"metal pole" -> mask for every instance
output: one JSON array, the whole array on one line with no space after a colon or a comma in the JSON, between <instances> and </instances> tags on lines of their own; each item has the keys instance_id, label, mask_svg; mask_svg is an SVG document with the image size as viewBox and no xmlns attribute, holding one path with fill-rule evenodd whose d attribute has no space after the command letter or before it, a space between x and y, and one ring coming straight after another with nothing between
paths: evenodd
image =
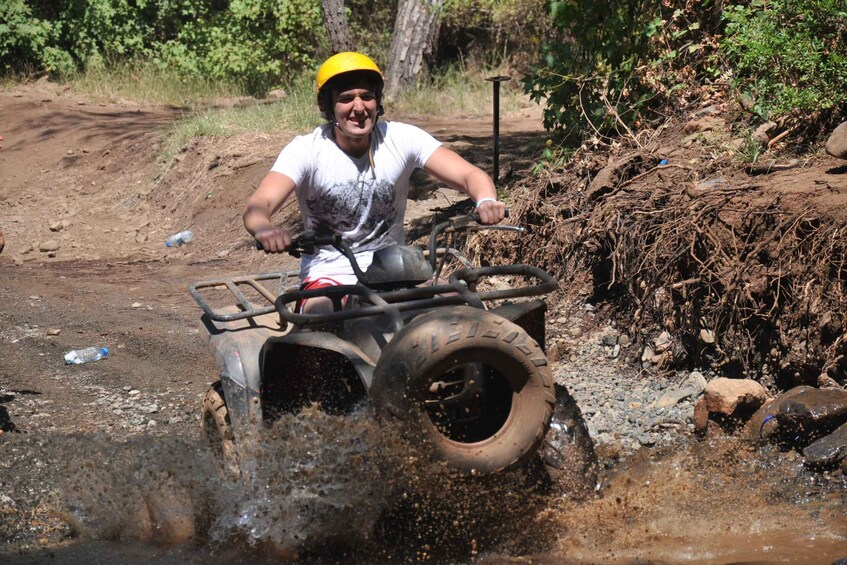
<instances>
[{"instance_id":1,"label":"metal pole","mask_svg":"<svg viewBox=\"0 0 847 565\"><path fill-rule=\"evenodd\" d=\"M500 83L511 80L510 76L495 76L484 79L493 83L493 126L494 148L493 171L493 180L496 186L499 182L499 101Z\"/></svg>"}]
</instances>

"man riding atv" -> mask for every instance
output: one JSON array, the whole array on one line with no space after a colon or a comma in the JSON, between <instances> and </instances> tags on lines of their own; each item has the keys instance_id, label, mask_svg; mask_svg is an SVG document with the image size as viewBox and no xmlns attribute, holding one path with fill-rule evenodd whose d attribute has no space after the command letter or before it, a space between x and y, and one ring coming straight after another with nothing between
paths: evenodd
<instances>
[{"instance_id":1,"label":"man riding atv","mask_svg":"<svg viewBox=\"0 0 847 565\"><path fill-rule=\"evenodd\" d=\"M342 53L328 59L317 72L318 104L328 122L286 146L247 204L244 225L267 253L287 252L302 258L299 273L269 273L194 283L189 291L204 311L205 336L223 371L205 397L200 420L230 470L244 475L254 437L277 418L317 403L329 413L348 414L367 399L379 421L397 424L412 447L466 475L490 475L543 460L551 478L580 476L582 487L593 488L596 470L593 446L578 408L566 389L555 382L545 351L545 302L535 298L558 289L557 281L543 269L525 264L474 266L456 247L468 233L490 230L523 231L522 227L497 225L506 215L490 177L418 128L397 122L378 122L383 80L374 62L358 53ZM419 167L468 194L476 203L474 215L454 217L433 227L426 250L404 244L403 222L410 174ZM305 230L296 238L270 219L291 194L296 193ZM211 288L228 290L238 302L216 310L202 294ZM510 287L487 290L485 280L508 278ZM279 294L264 287L263 281L280 284ZM257 307L243 287L267 303Z\"/></svg>"},{"instance_id":2,"label":"man riding atv","mask_svg":"<svg viewBox=\"0 0 847 565\"><path fill-rule=\"evenodd\" d=\"M410 176L415 168L422 168L447 184L468 194L476 203L476 212L482 224L496 224L505 217L505 205L497 200L494 184L486 173L443 146L428 133L414 126L398 122L380 122L383 78L377 64L360 53L344 52L332 56L322 64L317 73L317 102L326 123L307 135L297 137L282 150L274 164L248 202L243 217L245 226L268 254L286 251L293 241L286 227L275 227L270 219L292 193L296 194L305 231L338 234L351 248L361 269L369 268L374 250L404 243L403 224ZM313 289L327 286L357 283L349 261L332 247L322 246L312 255L304 255L301 264L302 289ZM331 310L330 300L314 298L304 302L303 311Z\"/></svg>"}]
</instances>

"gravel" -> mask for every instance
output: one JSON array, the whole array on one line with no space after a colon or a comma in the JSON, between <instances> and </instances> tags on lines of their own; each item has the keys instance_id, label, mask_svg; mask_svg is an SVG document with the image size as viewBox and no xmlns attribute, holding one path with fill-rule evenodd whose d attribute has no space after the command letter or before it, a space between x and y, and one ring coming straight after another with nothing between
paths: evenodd
<instances>
[{"instance_id":1,"label":"gravel","mask_svg":"<svg viewBox=\"0 0 847 565\"><path fill-rule=\"evenodd\" d=\"M599 317L592 307L587 304L581 307L568 309L565 314L551 320L548 347L557 382L566 386L580 407L592 438L598 447L605 445L625 455L630 454L641 448L669 444L681 436L693 434L693 409L696 394L667 407L660 407L655 404L666 394L674 393L689 376L689 371L671 371L657 368L648 362L642 367L641 357L643 346L612 323L600 322Z\"/></svg>"}]
</instances>

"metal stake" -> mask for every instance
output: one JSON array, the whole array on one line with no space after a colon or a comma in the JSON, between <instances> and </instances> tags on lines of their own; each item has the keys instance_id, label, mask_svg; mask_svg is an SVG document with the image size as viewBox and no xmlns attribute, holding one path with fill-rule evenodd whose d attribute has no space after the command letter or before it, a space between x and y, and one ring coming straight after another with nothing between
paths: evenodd
<instances>
[{"instance_id":1,"label":"metal stake","mask_svg":"<svg viewBox=\"0 0 847 565\"><path fill-rule=\"evenodd\" d=\"M495 76L484 79L493 83L493 125L494 147L493 176L493 181L496 186L499 182L499 97L500 83L511 80L510 76Z\"/></svg>"}]
</instances>

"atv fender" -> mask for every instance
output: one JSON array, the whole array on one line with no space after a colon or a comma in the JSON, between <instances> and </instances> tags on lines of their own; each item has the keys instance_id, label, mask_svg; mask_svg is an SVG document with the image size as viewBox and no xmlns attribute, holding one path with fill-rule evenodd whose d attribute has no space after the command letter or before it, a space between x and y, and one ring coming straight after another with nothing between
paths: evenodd
<instances>
[{"instance_id":1,"label":"atv fender","mask_svg":"<svg viewBox=\"0 0 847 565\"><path fill-rule=\"evenodd\" d=\"M545 334L545 314L547 306L545 302L540 300L533 300L531 301L516 303L508 303L492 309L491 312L500 316L514 323L523 329L531 337L535 340L543 351L546 351Z\"/></svg>"},{"instance_id":2,"label":"atv fender","mask_svg":"<svg viewBox=\"0 0 847 565\"><path fill-rule=\"evenodd\" d=\"M259 362L262 349L267 340L282 333L277 322L278 318L274 314L232 321L223 322L211 320L204 315L202 319L208 346L221 367L220 375L225 399L235 435L247 433L255 428L262 419L262 410L260 401L261 377Z\"/></svg>"},{"instance_id":3,"label":"atv fender","mask_svg":"<svg viewBox=\"0 0 847 565\"><path fill-rule=\"evenodd\" d=\"M370 389L373 378L373 372L376 363L363 351L355 345L331 333L319 331L303 331L301 332L293 332L280 337L273 337L266 342L262 355L262 369L264 373L268 364L268 360L271 356L282 358L290 357L286 353L293 348L301 349L308 348L327 351L339 354L345 358L353 368L360 379L366 391ZM286 373L296 373L299 367L285 366ZM278 377L285 378L285 375L274 375Z\"/></svg>"}]
</instances>

